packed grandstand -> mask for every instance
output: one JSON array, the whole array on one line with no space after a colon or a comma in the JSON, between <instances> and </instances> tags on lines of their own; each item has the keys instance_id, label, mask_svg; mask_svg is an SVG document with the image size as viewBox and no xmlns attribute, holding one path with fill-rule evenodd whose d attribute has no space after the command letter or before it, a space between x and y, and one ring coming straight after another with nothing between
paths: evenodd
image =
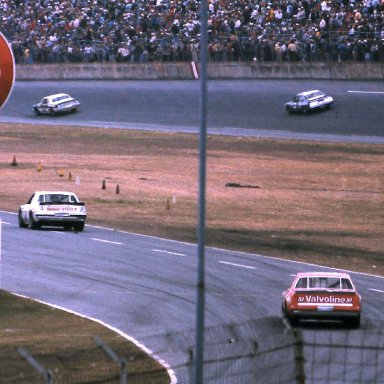
<instances>
[{"instance_id":1,"label":"packed grandstand","mask_svg":"<svg viewBox=\"0 0 384 384\"><path fill-rule=\"evenodd\" d=\"M78 0L2 0L0 4L1 30L11 44L17 64L76 62L104 62L199 61L200 13L200 0ZM384 61L384 0L285 0L281 1L255 0L208 0L208 18L209 60L213 62L238 61Z\"/></svg>"}]
</instances>

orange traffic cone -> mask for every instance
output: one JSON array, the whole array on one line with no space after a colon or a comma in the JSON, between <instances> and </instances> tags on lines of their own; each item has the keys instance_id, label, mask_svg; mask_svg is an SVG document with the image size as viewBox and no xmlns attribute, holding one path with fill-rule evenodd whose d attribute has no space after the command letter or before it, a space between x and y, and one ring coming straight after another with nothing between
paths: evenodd
<instances>
[{"instance_id":1,"label":"orange traffic cone","mask_svg":"<svg viewBox=\"0 0 384 384\"><path fill-rule=\"evenodd\" d=\"M17 166L18 164L16 160L16 156L14 154L13 159L13 160L11 164L13 166Z\"/></svg>"}]
</instances>

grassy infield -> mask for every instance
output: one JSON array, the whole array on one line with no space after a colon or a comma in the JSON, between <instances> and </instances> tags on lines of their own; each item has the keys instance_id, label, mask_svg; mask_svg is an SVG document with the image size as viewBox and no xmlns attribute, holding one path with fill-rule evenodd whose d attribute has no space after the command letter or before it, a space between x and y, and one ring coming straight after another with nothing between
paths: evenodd
<instances>
[{"instance_id":1,"label":"grassy infield","mask_svg":"<svg viewBox=\"0 0 384 384\"><path fill-rule=\"evenodd\" d=\"M207 245L269 255L377 274L384 275L384 266L382 257L384 217L381 213L384 199L384 145L324 143L210 136L208 142L207 202ZM192 242L196 241L198 140L194 135L118 130L0 124L0 171L2 187L0 193L0 210L17 211L20 204L25 202L34 189L73 189L87 205L90 223L124 230ZM18 299L2 291L0 299L0 370L3 383L36 383L39 377L15 350L21 345L27 348L43 365L52 369L56 383L116 383L119 370L95 345L91 335L98 335L119 354L130 360L129 382L167 383L166 375L159 366L120 336L97 324L27 300ZM107 189L101 189L104 181Z\"/></svg>"}]
</instances>

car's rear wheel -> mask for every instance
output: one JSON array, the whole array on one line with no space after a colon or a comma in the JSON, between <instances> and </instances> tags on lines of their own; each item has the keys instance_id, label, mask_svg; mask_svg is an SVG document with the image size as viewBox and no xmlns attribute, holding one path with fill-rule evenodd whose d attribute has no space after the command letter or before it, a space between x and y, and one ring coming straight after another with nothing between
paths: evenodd
<instances>
[{"instance_id":1,"label":"car's rear wheel","mask_svg":"<svg viewBox=\"0 0 384 384\"><path fill-rule=\"evenodd\" d=\"M288 320L290 324L293 328L297 327L299 323L299 319L295 317L288 317Z\"/></svg>"},{"instance_id":2,"label":"car's rear wheel","mask_svg":"<svg viewBox=\"0 0 384 384\"><path fill-rule=\"evenodd\" d=\"M26 228L28 225L23 221L21 211L20 209L18 215L18 219L19 227L22 228Z\"/></svg>"},{"instance_id":3,"label":"car's rear wheel","mask_svg":"<svg viewBox=\"0 0 384 384\"><path fill-rule=\"evenodd\" d=\"M40 224L35 221L31 212L30 211L29 218L29 228L35 230L35 229L39 229L40 228Z\"/></svg>"},{"instance_id":4,"label":"car's rear wheel","mask_svg":"<svg viewBox=\"0 0 384 384\"><path fill-rule=\"evenodd\" d=\"M82 232L84 229L85 224L83 223L76 223L74 226L74 230L80 232Z\"/></svg>"},{"instance_id":5,"label":"car's rear wheel","mask_svg":"<svg viewBox=\"0 0 384 384\"><path fill-rule=\"evenodd\" d=\"M345 320L345 324L350 327L354 328L358 328L360 325L360 316L356 318L353 318Z\"/></svg>"}]
</instances>

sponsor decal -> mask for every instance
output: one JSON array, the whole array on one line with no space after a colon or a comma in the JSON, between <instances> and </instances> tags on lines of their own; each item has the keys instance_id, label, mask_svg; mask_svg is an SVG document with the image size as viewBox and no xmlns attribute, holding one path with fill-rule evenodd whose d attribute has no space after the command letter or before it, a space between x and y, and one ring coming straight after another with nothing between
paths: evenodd
<instances>
[{"instance_id":1,"label":"sponsor decal","mask_svg":"<svg viewBox=\"0 0 384 384\"><path fill-rule=\"evenodd\" d=\"M69 212L75 212L77 209L74 207L47 207L47 211L52 212L52 211Z\"/></svg>"},{"instance_id":2,"label":"sponsor decal","mask_svg":"<svg viewBox=\"0 0 384 384\"><path fill-rule=\"evenodd\" d=\"M332 295L327 296L313 295L303 295L298 298L298 303L301 304L350 304L354 303L352 297L339 297Z\"/></svg>"}]
</instances>

